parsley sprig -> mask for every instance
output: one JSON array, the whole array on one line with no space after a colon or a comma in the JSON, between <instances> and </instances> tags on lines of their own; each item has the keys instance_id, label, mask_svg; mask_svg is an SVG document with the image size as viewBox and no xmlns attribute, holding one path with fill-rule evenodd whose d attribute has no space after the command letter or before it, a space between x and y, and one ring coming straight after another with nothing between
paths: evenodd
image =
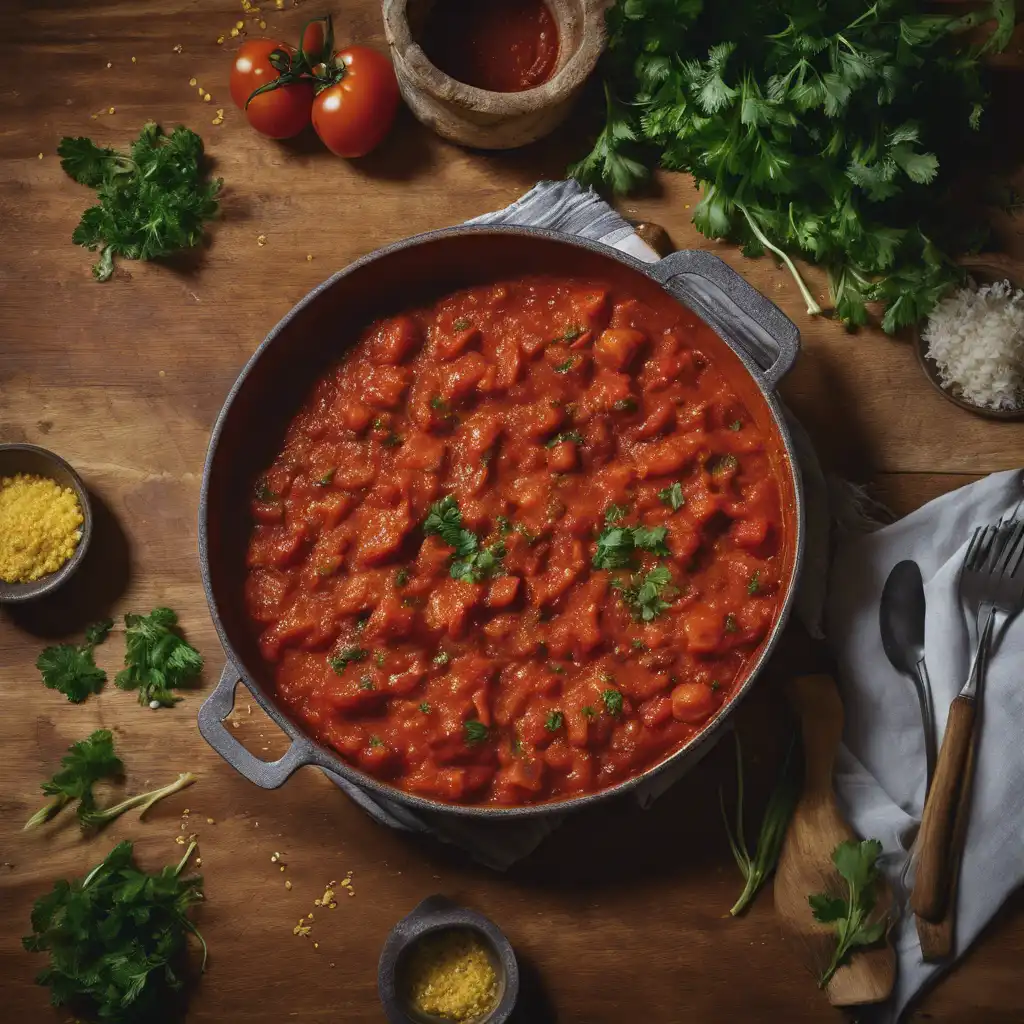
<instances>
[{"instance_id":1,"label":"parsley sprig","mask_svg":"<svg viewBox=\"0 0 1024 1024\"><path fill-rule=\"evenodd\" d=\"M64 137L58 147L62 169L78 183L95 189L99 203L85 211L71 241L101 254L92 271L98 281L107 281L113 272L115 255L134 260L153 260L203 243L204 223L217 215L221 179L210 180L206 178L203 142L196 133L180 125L167 136L156 123L147 123L127 154L99 146L86 137Z\"/></svg>"},{"instance_id":2,"label":"parsley sprig","mask_svg":"<svg viewBox=\"0 0 1024 1024\"><path fill-rule=\"evenodd\" d=\"M671 586L672 578L669 568L658 564L641 577L635 577L627 584L620 581L613 581L611 585L620 592L621 599L630 610L637 621L650 622L670 607L671 602L665 599L674 595Z\"/></svg>"},{"instance_id":3,"label":"parsley sprig","mask_svg":"<svg viewBox=\"0 0 1024 1024\"><path fill-rule=\"evenodd\" d=\"M168 1006L184 983L189 934L198 937L203 949L202 969L206 962L206 945L188 915L190 907L202 899L202 877L180 877L197 845L193 840L179 863L147 875L135 865L132 842L123 841L83 879L57 881L52 891L35 902L31 917L32 934L22 939L26 951L49 954L49 965L38 974L37 983L49 987L54 1006L70 1005L80 1012L116 1024L138 1024L164 1018Z\"/></svg>"},{"instance_id":4,"label":"parsley sprig","mask_svg":"<svg viewBox=\"0 0 1024 1024\"><path fill-rule=\"evenodd\" d=\"M885 305L882 327L890 333L925 318L949 286L962 277L954 258L985 240L977 218L959 216L949 200L953 175L979 147L981 119L989 97L981 53L1005 48L1014 28L1015 2L997 0L965 15L946 15L905 0L869 3L864 0L735 0L727 5L703 0L619 0L607 14L609 42L602 64L605 81L605 124L591 153L569 170L586 184L604 183L620 193L644 182L652 164L693 175L703 194L693 213L694 225L708 237L737 241L749 257L772 251L791 271L811 314L822 311L792 262L795 255L825 268L837 317L851 327L867 322L869 301ZM980 49L962 30L992 18L997 28Z\"/></svg>"},{"instance_id":5,"label":"parsley sprig","mask_svg":"<svg viewBox=\"0 0 1024 1024\"><path fill-rule=\"evenodd\" d=\"M620 506L611 505L605 511L605 525L597 538L597 546L592 562L594 569L615 569L628 567L633 564L635 552L640 549L663 557L671 554L665 542L667 527L626 526L618 525L626 513Z\"/></svg>"},{"instance_id":6,"label":"parsley sprig","mask_svg":"<svg viewBox=\"0 0 1024 1024\"><path fill-rule=\"evenodd\" d=\"M878 917L875 912L881 874L877 866L877 860L882 851L882 844L876 839L859 841L847 841L838 845L833 852L832 861L848 889L845 898L825 893L817 893L808 897L815 919L832 926L836 933L836 947L829 963L818 980L819 988L825 988L839 968L848 962L854 949L873 945L882 939L888 926L887 916Z\"/></svg>"},{"instance_id":7,"label":"parsley sprig","mask_svg":"<svg viewBox=\"0 0 1024 1024\"><path fill-rule=\"evenodd\" d=\"M126 637L125 668L115 676L115 686L125 690L138 690L139 704L160 707L172 707L183 698L172 693L173 689L186 685L198 675L203 666L203 656L182 637L177 627L178 617L171 608L157 607L147 616L132 614L125 614Z\"/></svg>"},{"instance_id":8,"label":"parsley sprig","mask_svg":"<svg viewBox=\"0 0 1024 1024\"><path fill-rule=\"evenodd\" d=\"M424 535L438 535L442 541L454 549L450 567L450 575L452 579L473 583L478 583L502 570L500 561L506 554L505 546L500 542L483 549L475 533L462 525L462 516L456 497L449 495L432 505L423 524Z\"/></svg>"},{"instance_id":9,"label":"parsley sprig","mask_svg":"<svg viewBox=\"0 0 1024 1024\"><path fill-rule=\"evenodd\" d=\"M40 670L45 687L59 691L72 703L82 703L90 694L99 693L106 680L106 672L96 666L93 653L95 647L104 642L113 626L112 619L107 619L88 627L83 645L67 644L56 645L45 648L38 657L36 667Z\"/></svg>"}]
</instances>

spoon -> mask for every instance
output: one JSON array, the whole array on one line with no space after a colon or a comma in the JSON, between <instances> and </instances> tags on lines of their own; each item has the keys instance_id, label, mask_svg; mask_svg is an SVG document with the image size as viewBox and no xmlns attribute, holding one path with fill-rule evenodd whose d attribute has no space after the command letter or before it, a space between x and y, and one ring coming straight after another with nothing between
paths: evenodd
<instances>
[{"instance_id":1,"label":"spoon","mask_svg":"<svg viewBox=\"0 0 1024 1024\"><path fill-rule=\"evenodd\" d=\"M881 597L879 614L881 638L886 656L895 669L912 680L916 688L920 706L924 732L926 760L926 792L932 780L936 757L934 717L930 684L924 658L925 598L923 579L917 563L912 560L903 560L893 567L885 583Z\"/></svg>"}]
</instances>

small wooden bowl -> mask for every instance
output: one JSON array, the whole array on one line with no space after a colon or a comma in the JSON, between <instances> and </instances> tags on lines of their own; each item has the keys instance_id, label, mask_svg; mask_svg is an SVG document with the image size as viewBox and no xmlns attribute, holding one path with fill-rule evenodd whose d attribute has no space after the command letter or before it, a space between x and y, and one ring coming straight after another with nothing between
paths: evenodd
<instances>
[{"instance_id":1,"label":"small wooden bowl","mask_svg":"<svg viewBox=\"0 0 1024 1024\"><path fill-rule=\"evenodd\" d=\"M76 494L83 516L80 539L71 557L57 570L31 582L21 583L0 582L0 603L22 602L41 597L57 589L74 573L84 558L92 534L93 518L89 497L81 478L67 462L52 452L38 446L27 444L0 444L0 477L9 477L20 473L50 478L63 487L71 487Z\"/></svg>"},{"instance_id":2,"label":"small wooden bowl","mask_svg":"<svg viewBox=\"0 0 1024 1024\"><path fill-rule=\"evenodd\" d=\"M444 896L436 895L427 898L395 926L385 943L378 966L378 985L380 998L390 1024L446 1024L441 1018L423 1014L411 1006L403 985L403 971L407 958L417 944L427 936L450 930L471 930L480 937L488 951L499 982L498 998L493 1009L472 1024L506 1024L516 1005L519 993L519 969L514 952L506 936L496 925L482 914L456 904Z\"/></svg>"},{"instance_id":3,"label":"small wooden bowl","mask_svg":"<svg viewBox=\"0 0 1024 1024\"><path fill-rule=\"evenodd\" d=\"M520 147L547 135L565 119L580 89L595 67L606 40L604 13L611 0L546 0L558 28L560 48L553 76L537 87L519 92L495 92L477 88L456 80L428 60L418 41L433 0L382 0L384 26L402 96L414 115L443 138L469 147L496 150ZM477 0L484 4L498 0Z\"/></svg>"},{"instance_id":4,"label":"small wooden bowl","mask_svg":"<svg viewBox=\"0 0 1024 1024\"><path fill-rule=\"evenodd\" d=\"M924 339L921 327L916 327L914 343L918 361L928 380L949 402L976 415L996 420L1013 421L1024 419L1024 404L1009 410L980 407L961 398L957 385L946 386L942 383L936 363L927 355L928 344ZM1017 290L1024 286L1021 282L1024 276L1019 266L1010 261L1000 262L995 259L969 259L960 263L979 286L987 285L1006 280Z\"/></svg>"}]
</instances>

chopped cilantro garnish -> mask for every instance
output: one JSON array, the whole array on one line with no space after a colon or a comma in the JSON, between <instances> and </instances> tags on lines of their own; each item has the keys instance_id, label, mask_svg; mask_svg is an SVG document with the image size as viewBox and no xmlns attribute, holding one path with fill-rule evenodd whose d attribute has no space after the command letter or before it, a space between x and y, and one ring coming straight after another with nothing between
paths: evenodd
<instances>
[{"instance_id":1,"label":"chopped cilantro garnish","mask_svg":"<svg viewBox=\"0 0 1024 1024\"><path fill-rule=\"evenodd\" d=\"M426 714L430 714L432 709L430 704L425 701L419 704L418 708L422 713Z\"/></svg>"},{"instance_id":2,"label":"chopped cilantro garnish","mask_svg":"<svg viewBox=\"0 0 1024 1024\"><path fill-rule=\"evenodd\" d=\"M592 562L594 569L611 569L624 568L632 564L635 550L640 549L664 556L670 554L665 542L667 527L647 527L643 526L629 527L607 525L598 536L597 547Z\"/></svg>"},{"instance_id":3,"label":"chopped cilantro garnish","mask_svg":"<svg viewBox=\"0 0 1024 1024\"><path fill-rule=\"evenodd\" d=\"M369 675L364 675L360 678L359 689L367 691L372 691L375 689L375 685L372 679Z\"/></svg>"},{"instance_id":4,"label":"chopped cilantro garnish","mask_svg":"<svg viewBox=\"0 0 1024 1024\"><path fill-rule=\"evenodd\" d=\"M373 662L379 667L384 667L386 660L386 652L382 650L376 650L373 655Z\"/></svg>"},{"instance_id":5,"label":"chopped cilantro garnish","mask_svg":"<svg viewBox=\"0 0 1024 1024\"><path fill-rule=\"evenodd\" d=\"M447 410L448 403L439 395L431 398L429 403L431 408L437 411L443 412Z\"/></svg>"},{"instance_id":6,"label":"chopped cilantro garnish","mask_svg":"<svg viewBox=\"0 0 1024 1024\"><path fill-rule=\"evenodd\" d=\"M581 709L582 714L588 719L592 719L596 717L596 712L594 708L590 706L583 706Z\"/></svg>"},{"instance_id":7,"label":"chopped cilantro garnish","mask_svg":"<svg viewBox=\"0 0 1024 1024\"><path fill-rule=\"evenodd\" d=\"M738 467L738 460L733 454L728 454L714 459L709 465L710 472L714 475L721 475L726 473L735 471Z\"/></svg>"},{"instance_id":8,"label":"chopped cilantro garnish","mask_svg":"<svg viewBox=\"0 0 1024 1024\"><path fill-rule=\"evenodd\" d=\"M260 481L256 484L255 491L256 500L267 502L273 502L279 500L280 495L271 490L265 479Z\"/></svg>"},{"instance_id":9,"label":"chopped cilantro garnish","mask_svg":"<svg viewBox=\"0 0 1024 1024\"><path fill-rule=\"evenodd\" d=\"M758 570L753 573L748 581L747 590L748 595L753 596L759 592L760 586L760 571Z\"/></svg>"},{"instance_id":10,"label":"chopped cilantro garnish","mask_svg":"<svg viewBox=\"0 0 1024 1024\"><path fill-rule=\"evenodd\" d=\"M710 688L713 692L717 692L721 687L721 683L717 680L712 680L710 684Z\"/></svg>"},{"instance_id":11,"label":"chopped cilantro garnish","mask_svg":"<svg viewBox=\"0 0 1024 1024\"><path fill-rule=\"evenodd\" d=\"M604 514L605 523L608 525L614 524L624 518L629 513L627 508L613 503L606 507Z\"/></svg>"},{"instance_id":12,"label":"chopped cilantro garnish","mask_svg":"<svg viewBox=\"0 0 1024 1024\"><path fill-rule=\"evenodd\" d=\"M453 321L453 329L460 332L468 330L472 326L470 320L464 317L460 317Z\"/></svg>"},{"instance_id":13,"label":"chopped cilantro garnish","mask_svg":"<svg viewBox=\"0 0 1024 1024\"><path fill-rule=\"evenodd\" d=\"M677 481L658 492L658 496L661 501L675 512L685 504L685 497L682 490L681 484Z\"/></svg>"},{"instance_id":14,"label":"chopped cilantro garnish","mask_svg":"<svg viewBox=\"0 0 1024 1024\"><path fill-rule=\"evenodd\" d=\"M455 549L450 568L450 574L453 579L468 582L477 583L501 570L500 561L507 551L501 543L480 550L478 538L473 532L463 527L461 513L456 499L450 495L432 505L423 525L424 534L436 534L447 544Z\"/></svg>"},{"instance_id":15,"label":"chopped cilantro garnish","mask_svg":"<svg viewBox=\"0 0 1024 1024\"><path fill-rule=\"evenodd\" d=\"M636 400L631 397L618 400L613 403L613 411L632 413L636 411L638 407Z\"/></svg>"},{"instance_id":16,"label":"chopped cilantro garnish","mask_svg":"<svg viewBox=\"0 0 1024 1024\"><path fill-rule=\"evenodd\" d=\"M438 667L443 667L449 664L450 660L450 655L441 649L432 660L433 664Z\"/></svg>"},{"instance_id":17,"label":"chopped cilantro garnish","mask_svg":"<svg viewBox=\"0 0 1024 1024\"><path fill-rule=\"evenodd\" d=\"M545 722L545 729L550 732L555 732L562 728L564 721L564 717L562 712L557 710L552 710L549 713Z\"/></svg>"},{"instance_id":18,"label":"chopped cilantro garnish","mask_svg":"<svg viewBox=\"0 0 1024 1024\"><path fill-rule=\"evenodd\" d=\"M622 714L623 707L623 698L620 691L613 689L608 689L602 692L602 699L609 714L616 717Z\"/></svg>"},{"instance_id":19,"label":"chopped cilantro garnish","mask_svg":"<svg viewBox=\"0 0 1024 1024\"><path fill-rule=\"evenodd\" d=\"M571 370L574 364L574 358L570 357L562 363L555 366L554 371L560 374L566 374Z\"/></svg>"},{"instance_id":20,"label":"chopped cilantro garnish","mask_svg":"<svg viewBox=\"0 0 1024 1024\"><path fill-rule=\"evenodd\" d=\"M410 577L410 571L406 568L400 568L395 575L395 585L398 587L403 587L407 584Z\"/></svg>"},{"instance_id":21,"label":"chopped cilantro garnish","mask_svg":"<svg viewBox=\"0 0 1024 1024\"><path fill-rule=\"evenodd\" d=\"M550 449L559 444L569 442L579 444L584 444L584 439L578 431L574 430L569 430L557 434L546 442L545 447Z\"/></svg>"},{"instance_id":22,"label":"chopped cilantro garnish","mask_svg":"<svg viewBox=\"0 0 1024 1024\"><path fill-rule=\"evenodd\" d=\"M611 584L619 591L624 603L631 611L635 619L646 622L651 621L669 607L669 602L664 599L666 589L671 582L671 575L667 567L659 565L654 567L641 579L634 579L628 586L618 582Z\"/></svg>"},{"instance_id":23,"label":"chopped cilantro garnish","mask_svg":"<svg viewBox=\"0 0 1024 1024\"><path fill-rule=\"evenodd\" d=\"M741 420L737 419L728 425L728 429L735 432L741 430L743 425Z\"/></svg>"},{"instance_id":24,"label":"chopped cilantro garnish","mask_svg":"<svg viewBox=\"0 0 1024 1024\"><path fill-rule=\"evenodd\" d=\"M382 748L384 745L383 741L376 735L371 735L369 738L369 746L372 748Z\"/></svg>"},{"instance_id":25,"label":"chopped cilantro garnish","mask_svg":"<svg viewBox=\"0 0 1024 1024\"><path fill-rule=\"evenodd\" d=\"M464 724L465 741L469 745L476 745L486 741L489 736L489 731L486 725L476 719L469 719Z\"/></svg>"},{"instance_id":26,"label":"chopped cilantro garnish","mask_svg":"<svg viewBox=\"0 0 1024 1024\"><path fill-rule=\"evenodd\" d=\"M330 485L336 472L335 468L331 467L316 481L316 485L320 487L326 487Z\"/></svg>"},{"instance_id":27,"label":"chopped cilantro garnish","mask_svg":"<svg viewBox=\"0 0 1024 1024\"><path fill-rule=\"evenodd\" d=\"M647 646L644 641L637 638L631 639L631 646L636 650L642 651L647 650Z\"/></svg>"},{"instance_id":28,"label":"chopped cilantro garnish","mask_svg":"<svg viewBox=\"0 0 1024 1024\"><path fill-rule=\"evenodd\" d=\"M340 675L350 663L360 662L364 660L368 657L368 652L364 649L352 646L342 649L338 654L328 658L328 663L334 672Z\"/></svg>"},{"instance_id":29,"label":"chopped cilantro garnish","mask_svg":"<svg viewBox=\"0 0 1024 1024\"><path fill-rule=\"evenodd\" d=\"M403 438L392 431L383 439L382 444L386 447L392 448L400 446L403 444Z\"/></svg>"}]
</instances>

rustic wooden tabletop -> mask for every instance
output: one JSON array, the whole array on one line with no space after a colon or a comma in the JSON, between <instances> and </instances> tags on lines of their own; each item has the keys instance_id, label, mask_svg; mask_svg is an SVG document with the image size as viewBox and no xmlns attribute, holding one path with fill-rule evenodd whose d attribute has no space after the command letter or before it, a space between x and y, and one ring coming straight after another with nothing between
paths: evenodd
<instances>
[{"instance_id":1,"label":"rustic wooden tabletop","mask_svg":"<svg viewBox=\"0 0 1024 1024\"><path fill-rule=\"evenodd\" d=\"M0 612L0 742L4 763L0 813L0 985L10 1020L61 1020L32 979L41 959L20 949L32 902L59 878L83 874L120 838L132 838L148 868L178 858L182 811L199 837L208 899L199 914L212 959L191 1003L191 1021L377 1021L376 960L390 926L429 893L442 892L488 913L506 930L524 963L531 999L528 1022L827 1021L836 1018L777 929L768 892L742 920L726 916L740 885L717 813L719 779L731 784L731 749L724 744L647 813L625 800L570 820L532 856L502 876L476 866L456 850L387 830L371 821L317 771L303 770L278 792L262 792L228 768L197 734L194 714L223 662L201 589L196 549L196 507L208 432L235 374L270 327L313 286L355 258L398 238L459 221L509 203L540 178L559 176L586 139L585 119L530 149L504 154L471 153L439 141L403 111L390 138L373 156L353 164L331 156L311 138L280 145L253 134L227 96L231 27L289 38L321 5L263 0L264 13L250 19L230 0L8 0L0 13L0 234L0 441L27 441L55 449L79 469L95 498L98 528L79 578L49 602ZM831 468L868 484L899 513L988 472L1024 465L1024 428L976 419L945 402L923 379L910 345L867 330L853 337L828 320L809 321L789 277L768 260L746 261L733 248L711 247L782 307L803 330L804 352L783 389ZM64 176L54 151L61 136L85 134L105 143L125 144L147 119L199 130L225 184L223 214L206 252L173 265L125 263L107 285L91 280L89 254L69 241L89 194ZM175 710L152 713L112 687L79 707L41 686L34 662L41 647L107 614L146 610L171 605L208 661L201 688ZM19 826L39 804L39 786L69 744L101 726L112 728L128 768L128 792L194 771L199 784L156 808L144 824L127 815L97 838L82 839L71 817L25 836ZM960 966L921 1002L913 1020L1010 1022L1024 1019L1019 967L1024 948L1024 901L1015 897ZM804 664L782 657L736 716L758 759L752 802L762 801L777 753L781 677ZM626 215L664 224L677 247L709 246L688 224L695 191L684 177L662 175L652 194L620 204ZM351 0L336 11L339 37L384 48L378 0ZM242 698L235 734L261 757L277 756L285 745L276 727ZM1004 61L1000 91L1007 138L1021 138L1019 44ZM356 895L315 916L309 938L291 932L329 882L350 872ZM1024 256L1020 218L999 223L1002 246L1012 256ZM118 664L121 640L115 636L101 652L102 665ZM192 78L213 96L204 103Z\"/></svg>"}]
</instances>

